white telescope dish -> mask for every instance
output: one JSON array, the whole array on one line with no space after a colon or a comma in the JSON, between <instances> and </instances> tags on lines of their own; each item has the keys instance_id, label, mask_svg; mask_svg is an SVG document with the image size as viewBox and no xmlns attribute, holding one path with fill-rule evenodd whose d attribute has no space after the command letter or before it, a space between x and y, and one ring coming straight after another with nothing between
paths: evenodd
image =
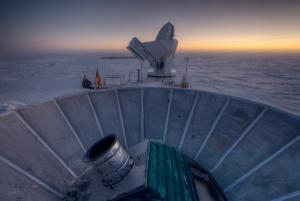
<instances>
[{"instance_id":1,"label":"white telescope dish","mask_svg":"<svg viewBox=\"0 0 300 201\"><path fill-rule=\"evenodd\" d=\"M127 49L142 62L147 61L149 62L151 67L154 69L152 72L148 72L148 76L159 77L166 77L175 76L175 71L172 67L172 62L174 58L178 42L174 37L174 25L168 22L161 28L155 40L150 42L140 42L139 38L134 37L129 43Z\"/></svg>"}]
</instances>

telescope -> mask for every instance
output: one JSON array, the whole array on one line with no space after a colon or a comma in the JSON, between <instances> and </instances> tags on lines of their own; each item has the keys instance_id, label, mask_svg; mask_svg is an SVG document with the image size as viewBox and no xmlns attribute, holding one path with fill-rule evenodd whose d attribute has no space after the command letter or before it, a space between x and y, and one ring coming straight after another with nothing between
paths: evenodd
<instances>
[{"instance_id":1,"label":"telescope","mask_svg":"<svg viewBox=\"0 0 300 201\"><path fill-rule=\"evenodd\" d=\"M173 62L178 42L174 37L175 29L174 31L174 26L172 23L168 22L161 28L155 40L150 42L141 42L138 38L134 37L129 43L127 49L142 62L148 61L153 70L148 72L148 76L157 77L170 77L175 76L176 72L173 68L172 62Z\"/></svg>"}]
</instances>

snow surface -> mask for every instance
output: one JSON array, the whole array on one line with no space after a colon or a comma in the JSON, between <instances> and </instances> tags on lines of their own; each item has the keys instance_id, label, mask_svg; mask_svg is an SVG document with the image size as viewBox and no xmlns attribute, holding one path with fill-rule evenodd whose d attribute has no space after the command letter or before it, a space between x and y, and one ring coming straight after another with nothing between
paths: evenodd
<instances>
[{"instance_id":1,"label":"snow surface","mask_svg":"<svg viewBox=\"0 0 300 201\"><path fill-rule=\"evenodd\" d=\"M193 88L236 96L272 105L288 111L300 116L300 54L277 54L233 53L177 53L174 64L177 71L176 82L180 82L185 72L185 55L190 57L188 78ZM4 59L0 60L0 113L21 106L47 100L59 96L66 95L82 91L81 82L84 72L90 80L94 81L95 73L98 67L101 75L117 74L121 76L124 82L129 79L129 74L131 74L131 79L135 81L137 69L140 67L140 62L136 59L101 59L101 56L123 56L128 54L102 53L93 53L89 54L51 55L8 59ZM145 65L145 69L150 69L149 65ZM146 76L146 70L143 75Z\"/></svg>"}]
</instances>

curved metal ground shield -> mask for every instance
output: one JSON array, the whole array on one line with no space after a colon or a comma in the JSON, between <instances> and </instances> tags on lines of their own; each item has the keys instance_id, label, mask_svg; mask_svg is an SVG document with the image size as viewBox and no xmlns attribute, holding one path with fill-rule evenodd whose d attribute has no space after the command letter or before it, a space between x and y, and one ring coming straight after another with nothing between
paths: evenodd
<instances>
[{"instance_id":1,"label":"curved metal ground shield","mask_svg":"<svg viewBox=\"0 0 300 201\"><path fill-rule=\"evenodd\" d=\"M26 201L38 200L43 201L49 200L54 201L61 200L66 189L81 177L88 168L88 164L81 161L82 157L91 146L107 133L115 133L118 140L134 158L134 152L129 152L134 146L148 139L165 144L174 148L186 156L194 160L208 171L224 192L229 201L300 200L300 117L270 106L235 97L203 91L173 88L149 87L138 87L136 88L124 88L82 93L63 97L39 104L24 107L0 116L0 189L1 201L21 200ZM103 201L103 195L111 190L103 186L103 192L96 191L92 193L91 201ZM128 176L134 173L134 165L128 175L115 186L129 178ZM96 163L100 158L96 153L91 163ZM115 144L113 139L110 148ZM116 155L115 151L109 156Z\"/></svg>"}]
</instances>

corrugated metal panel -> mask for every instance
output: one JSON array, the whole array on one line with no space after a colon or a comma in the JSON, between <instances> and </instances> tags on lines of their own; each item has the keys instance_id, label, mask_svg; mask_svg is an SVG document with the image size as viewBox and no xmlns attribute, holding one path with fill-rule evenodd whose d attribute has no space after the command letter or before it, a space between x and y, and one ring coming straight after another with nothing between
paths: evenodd
<instances>
[{"instance_id":1,"label":"corrugated metal panel","mask_svg":"<svg viewBox=\"0 0 300 201\"><path fill-rule=\"evenodd\" d=\"M151 142L149 145L148 167L147 180L147 186L151 188L155 191L158 191L163 199L167 201L198 201L198 197L194 182L194 180L187 163L181 154L176 151L172 148L161 144Z\"/></svg>"}]
</instances>

